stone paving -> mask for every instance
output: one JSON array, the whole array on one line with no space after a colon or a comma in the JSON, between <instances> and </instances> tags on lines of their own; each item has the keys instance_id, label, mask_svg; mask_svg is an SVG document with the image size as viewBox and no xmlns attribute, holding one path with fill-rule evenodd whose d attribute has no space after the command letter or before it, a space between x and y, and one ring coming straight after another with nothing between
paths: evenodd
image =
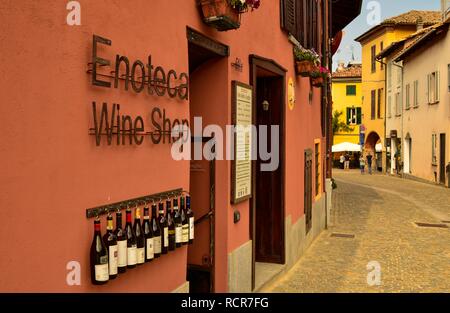
<instances>
[{"instance_id":1,"label":"stone paving","mask_svg":"<svg viewBox=\"0 0 450 313\"><path fill-rule=\"evenodd\" d=\"M450 228L425 228L416 226L413 222L440 223L446 221L450 222L450 189L385 175L362 175L357 171L335 171L334 175L338 188L334 190L333 197L332 225L319 236L296 265L285 275L263 290L270 292L450 292ZM367 268L370 261L376 261L380 266L380 285L368 284L368 276L373 279L374 268ZM354 234L355 238L329 237L332 233Z\"/></svg>"}]
</instances>

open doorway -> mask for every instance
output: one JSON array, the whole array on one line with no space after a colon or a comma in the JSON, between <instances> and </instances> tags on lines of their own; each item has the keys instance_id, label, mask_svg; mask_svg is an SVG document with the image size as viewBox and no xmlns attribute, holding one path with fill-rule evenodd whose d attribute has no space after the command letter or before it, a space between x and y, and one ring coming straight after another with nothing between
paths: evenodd
<instances>
[{"instance_id":1,"label":"open doorway","mask_svg":"<svg viewBox=\"0 0 450 313\"><path fill-rule=\"evenodd\" d=\"M259 129L259 125L268 125L267 147L271 150L274 144L271 140L271 125L279 125L278 143L279 151L279 165L274 171L261 171L261 164L266 162L260 159L259 152L257 160L253 161L253 195L251 203L251 218L250 223L253 246L253 262L252 289L259 289L267 279L277 274L281 264L285 264L285 235L284 220L285 216L284 199L284 157L285 95L285 70L273 61L255 56L250 56L251 65L250 82L253 87L254 93L253 113L255 126Z\"/></svg>"},{"instance_id":2,"label":"open doorway","mask_svg":"<svg viewBox=\"0 0 450 313\"><path fill-rule=\"evenodd\" d=\"M223 261L215 259L216 239L215 189L216 165L214 158L206 157L203 154L201 159L192 158L190 162L190 183L191 206L195 216L195 238L193 244L188 246L187 280L189 281L189 292L194 293L207 293L216 291L216 278L215 274L217 263ZM193 127L194 117L202 117L204 125L215 123L216 113L211 109L224 104L217 102L224 98L220 94L226 91L226 84L228 77L224 74L227 70L227 58L229 54L229 47L218 42L188 27L187 31L190 81L189 86L189 107L191 131ZM212 143L213 137L198 137L191 132L192 151L194 155L194 145L200 145L203 152L203 145ZM211 148L211 153L215 149Z\"/></svg>"}]
</instances>

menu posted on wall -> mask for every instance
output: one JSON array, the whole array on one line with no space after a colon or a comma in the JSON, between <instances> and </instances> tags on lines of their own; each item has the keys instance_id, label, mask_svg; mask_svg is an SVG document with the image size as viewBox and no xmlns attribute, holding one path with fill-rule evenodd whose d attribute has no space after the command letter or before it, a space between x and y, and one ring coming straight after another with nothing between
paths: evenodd
<instances>
[{"instance_id":1,"label":"menu posted on wall","mask_svg":"<svg viewBox=\"0 0 450 313\"><path fill-rule=\"evenodd\" d=\"M252 95L252 87L236 81L233 81L232 89L233 93L232 95L233 123L235 127L234 148L234 159L232 163L232 174L231 195L232 203L239 203L251 197L252 193L252 162L251 158L252 152L252 116L253 112L252 107L253 100Z\"/></svg>"}]
</instances>

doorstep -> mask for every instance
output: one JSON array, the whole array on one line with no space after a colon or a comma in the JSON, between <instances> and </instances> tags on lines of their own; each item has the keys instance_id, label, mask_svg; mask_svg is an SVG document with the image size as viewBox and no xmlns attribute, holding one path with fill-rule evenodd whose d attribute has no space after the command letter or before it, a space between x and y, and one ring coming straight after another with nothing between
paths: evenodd
<instances>
[{"instance_id":1,"label":"doorstep","mask_svg":"<svg viewBox=\"0 0 450 313\"><path fill-rule=\"evenodd\" d=\"M285 271L286 265L284 264L267 263L259 262L255 262L255 287L254 292L258 292L268 285L274 281Z\"/></svg>"}]
</instances>

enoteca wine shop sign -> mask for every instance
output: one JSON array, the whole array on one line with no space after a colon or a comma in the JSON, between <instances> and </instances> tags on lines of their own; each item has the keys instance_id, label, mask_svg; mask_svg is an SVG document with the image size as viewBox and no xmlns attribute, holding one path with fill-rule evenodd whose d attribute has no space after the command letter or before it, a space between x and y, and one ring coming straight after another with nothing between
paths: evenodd
<instances>
[{"instance_id":1,"label":"enoteca wine shop sign","mask_svg":"<svg viewBox=\"0 0 450 313\"><path fill-rule=\"evenodd\" d=\"M166 97L183 102L188 100L189 86L189 78L187 73L183 72L179 73L173 69L166 70L161 66L155 65L150 54L145 61L137 60L133 62L126 56L117 54L114 62L100 55L99 48L105 48L112 45L112 41L108 39L93 34L92 51L92 60L88 71L91 75L92 85L104 88L121 89L125 92L140 94L146 93L152 96ZM158 107L152 107L148 120L144 119L142 115L134 116L123 114L125 104L104 102L100 105L94 100L92 106L93 128L90 128L90 134L95 136L96 145L99 146L103 143L109 145L130 145L134 144L140 145L144 142L145 138L149 138L153 144L170 143L174 140L171 130L176 126L182 124L189 126L189 119L170 119L166 114L165 110Z\"/></svg>"}]
</instances>

